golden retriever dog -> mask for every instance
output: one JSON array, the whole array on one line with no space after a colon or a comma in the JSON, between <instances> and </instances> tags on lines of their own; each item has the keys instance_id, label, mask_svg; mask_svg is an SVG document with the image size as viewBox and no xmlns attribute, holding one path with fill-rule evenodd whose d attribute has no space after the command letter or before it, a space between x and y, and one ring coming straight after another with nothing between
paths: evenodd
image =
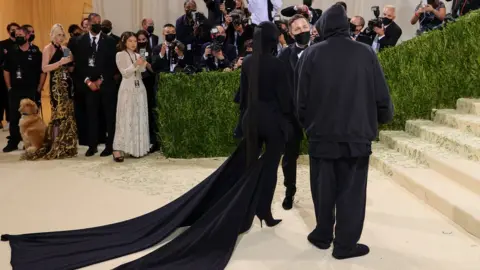
<instances>
[{"instance_id":1,"label":"golden retriever dog","mask_svg":"<svg viewBox=\"0 0 480 270\"><path fill-rule=\"evenodd\" d=\"M22 137L26 151L29 152L34 152L39 149L43 145L46 131L46 126L45 124L39 115L39 110L37 105L33 100L26 98L28 99L22 99L20 103L19 111L22 115L20 121L19 120L20 133Z\"/></svg>"}]
</instances>

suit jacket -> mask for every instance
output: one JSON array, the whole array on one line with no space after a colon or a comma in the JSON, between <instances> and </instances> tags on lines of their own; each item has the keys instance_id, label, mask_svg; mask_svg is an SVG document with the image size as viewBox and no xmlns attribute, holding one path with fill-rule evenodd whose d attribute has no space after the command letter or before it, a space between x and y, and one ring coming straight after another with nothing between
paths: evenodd
<instances>
[{"instance_id":1,"label":"suit jacket","mask_svg":"<svg viewBox=\"0 0 480 270\"><path fill-rule=\"evenodd\" d=\"M311 7L309 7L310 12L312 13L312 17L310 19L310 24L314 25L320 17L322 13L322 10L320 9L315 9ZM299 12L294 9L296 7L294 6L290 6L281 10L281 14L286 17L292 17Z\"/></svg>"},{"instance_id":2,"label":"suit jacket","mask_svg":"<svg viewBox=\"0 0 480 270\"><path fill-rule=\"evenodd\" d=\"M394 22L392 22L385 30L385 36L378 41L380 45L379 50L380 51L386 48L395 46L397 43L402 34L402 29Z\"/></svg>"},{"instance_id":3,"label":"suit jacket","mask_svg":"<svg viewBox=\"0 0 480 270\"><path fill-rule=\"evenodd\" d=\"M97 40L98 48L96 51L92 47L89 33L87 33L74 40L74 42L69 42L70 49L74 57L75 63L75 70L76 78L80 83L84 82L87 78L94 81L103 77L102 89L111 87L115 88L114 76L117 69L116 64L116 47L115 40L111 37L102 33L99 34L99 39ZM93 67L89 66L89 61L93 56L95 59L95 66Z\"/></svg>"},{"instance_id":4,"label":"suit jacket","mask_svg":"<svg viewBox=\"0 0 480 270\"><path fill-rule=\"evenodd\" d=\"M177 54L173 50L173 56L171 53L169 48L168 54L167 54L162 58L160 57L160 53L162 45L163 44L160 44L153 49L152 55L152 68L155 72L160 73L170 73L170 63L171 65L170 57L174 56L173 57L173 62L177 65L176 68L185 68L186 64L185 59L185 55L183 59L179 59Z\"/></svg>"},{"instance_id":5,"label":"suit jacket","mask_svg":"<svg viewBox=\"0 0 480 270\"><path fill-rule=\"evenodd\" d=\"M114 41L116 45L119 43L120 39L120 37L112 33L109 35L112 39L113 38Z\"/></svg>"},{"instance_id":6,"label":"suit jacket","mask_svg":"<svg viewBox=\"0 0 480 270\"><path fill-rule=\"evenodd\" d=\"M159 37L157 35L153 34L151 34L148 38L150 45L151 49L152 48L156 47L159 43ZM150 39L151 37L151 41Z\"/></svg>"},{"instance_id":7,"label":"suit jacket","mask_svg":"<svg viewBox=\"0 0 480 270\"><path fill-rule=\"evenodd\" d=\"M222 49L222 51L224 56L224 60L218 62L218 66L216 65L215 64L214 57L209 57L206 59L204 59L204 54L206 47L210 45L210 43L205 43L202 47L201 62L202 66L207 67L210 71L214 70L223 69L231 66L231 63L237 58L237 54L235 46L231 45L232 44L225 43Z\"/></svg>"},{"instance_id":8,"label":"suit jacket","mask_svg":"<svg viewBox=\"0 0 480 270\"><path fill-rule=\"evenodd\" d=\"M233 26L229 26L226 31L227 37L227 43L232 45L236 47L238 56L243 56L245 51L245 49L244 44L246 40L253 39L253 34L254 30L252 26L250 25L246 25L248 26L244 26L244 33L240 36L235 37L236 33L236 32Z\"/></svg>"}]
</instances>

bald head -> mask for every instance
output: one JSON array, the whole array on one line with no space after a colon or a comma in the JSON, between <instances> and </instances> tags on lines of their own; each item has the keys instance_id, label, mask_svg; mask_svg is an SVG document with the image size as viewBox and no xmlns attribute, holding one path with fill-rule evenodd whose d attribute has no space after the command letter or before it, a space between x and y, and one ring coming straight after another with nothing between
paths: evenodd
<instances>
[{"instance_id":1,"label":"bald head","mask_svg":"<svg viewBox=\"0 0 480 270\"><path fill-rule=\"evenodd\" d=\"M392 5L386 5L384 8L383 13L383 17L390 18L388 19L394 20L396 17L396 7Z\"/></svg>"},{"instance_id":2,"label":"bald head","mask_svg":"<svg viewBox=\"0 0 480 270\"><path fill-rule=\"evenodd\" d=\"M146 31L149 26L154 26L154 22L152 18L144 18L142 21L142 28Z\"/></svg>"}]
</instances>

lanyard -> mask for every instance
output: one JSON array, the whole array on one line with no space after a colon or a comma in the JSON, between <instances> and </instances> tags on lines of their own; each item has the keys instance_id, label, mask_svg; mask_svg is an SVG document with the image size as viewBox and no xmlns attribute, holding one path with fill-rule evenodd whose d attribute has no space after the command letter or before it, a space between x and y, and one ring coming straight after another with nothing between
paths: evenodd
<instances>
[{"instance_id":1,"label":"lanyard","mask_svg":"<svg viewBox=\"0 0 480 270\"><path fill-rule=\"evenodd\" d=\"M132 64L136 65L135 64L136 60L137 60L137 58L136 54L134 54L135 62L134 61L131 56L129 52L127 50L127 54L128 54L130 59L131 59ZM134 75L135 73L135 77L137 77L137 72L135 69Z\"/></svg>"}]
</instances>

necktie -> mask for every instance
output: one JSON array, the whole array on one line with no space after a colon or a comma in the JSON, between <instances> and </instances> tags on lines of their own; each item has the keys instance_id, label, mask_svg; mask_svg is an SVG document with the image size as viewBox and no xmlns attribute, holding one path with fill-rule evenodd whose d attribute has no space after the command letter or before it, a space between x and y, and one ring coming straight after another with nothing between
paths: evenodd
<instances>
[{"instance_id":1,"label":"necktie","mask_svg":"<svg viewBox=\"0 0 480 270\"><path fill-rule=\"evenodd\" d=\"M92 47L95 52L97 51L96 37L92 37Z\"/></svg>"}]
</instances>

